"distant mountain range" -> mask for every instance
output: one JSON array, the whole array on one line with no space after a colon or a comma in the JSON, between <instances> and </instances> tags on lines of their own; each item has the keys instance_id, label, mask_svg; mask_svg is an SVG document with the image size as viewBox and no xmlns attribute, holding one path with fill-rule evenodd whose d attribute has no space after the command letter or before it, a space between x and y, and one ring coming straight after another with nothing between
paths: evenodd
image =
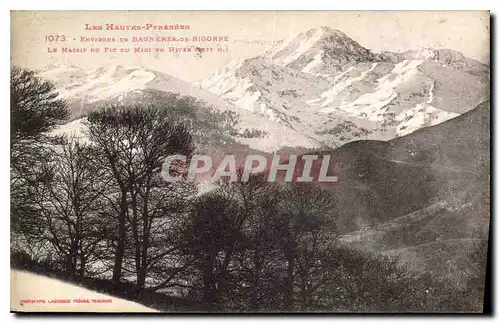
<instances>
[{"instance_id":1,"label":"distant mountain range","mask_svg":"<svg viewBox=\"0 0 500 323\"><path fill-rule=\"evenodd\" d=\"M374 139L383 140L407 134L420 128L440 123L471 109L487 98L489 91L489 67L452 50L422 49L399 54L387 52L376 54L365 48L340 31L324 26L300 34L288 42L283 43L260 56L244 60L237 60L201 81L199 85L241 108L259 113L271 120L278 120L291 128L296 129L314 141L332 147L357 139Z\"/></svg>"},{"instance_id":2,"label":"distant mountain range","mask_svg":"<svg viewBox=\"0 0 500 323\"><path fill-rule=\"evenodd\" d=\"M404 53L375 53L363 47L343 33L328 27L321 27L306 31L256 57L236 60L193 85L166 74L146 68L117 66L87 70L74 66L55 66L39 71L39 75L55 82L60 95L69 101L73 118L78 118L88 110L104 102L122 102L149 90L178 93L205 101L217 111L230 111L238 121L233 136L234 141L260 151L271 152L288 147L316 148L334 148L351 141L363 139L387 140L410 133L421 128L437 124L470 110L489 96L489 67L452 50L421 49Z\"/></svg>"}]
</instances>

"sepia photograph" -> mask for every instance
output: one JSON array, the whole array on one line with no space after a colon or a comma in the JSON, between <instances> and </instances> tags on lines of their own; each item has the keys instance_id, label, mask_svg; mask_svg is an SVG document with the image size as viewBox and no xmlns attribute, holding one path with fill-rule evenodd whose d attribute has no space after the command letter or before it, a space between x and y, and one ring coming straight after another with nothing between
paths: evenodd
<instances>
[{"instance_id":1,"label":"sepia photograph","mask_svg":"<svg viewBox=\"0 0 500 323\"><path fill-rule=\"evenodd\" d=\"M10 311L17 313L51 312L88 313L327 313L331 314L390 313L484 313L488 298L491 245L490 221L491 203L490 11L10 11Z\"/></svg>"}]
</instances>

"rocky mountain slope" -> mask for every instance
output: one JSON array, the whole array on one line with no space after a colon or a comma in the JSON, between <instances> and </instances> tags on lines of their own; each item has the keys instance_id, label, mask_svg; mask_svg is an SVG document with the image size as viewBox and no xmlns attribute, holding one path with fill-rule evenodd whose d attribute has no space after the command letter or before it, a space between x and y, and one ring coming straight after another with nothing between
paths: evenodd
<instances>
[{"instance_id":1,"label":"rocky mountain slope","mask_svg":"<svg viewBox=\"0 0 500 323\"><path fill-rule=\"evenodd\" d=\"M488 238L490 218L490 108L487 100L471 111L439 125L419 130L411 134L386 142L353 142L333 152L336 157L339 180L335 189L339 194L339 215L344 221L346 231L355 230L342 236L341 240L351 245L388 254L397 254L415 270L456 278L457 269L467 261L466 254L480 248L486 253L484 244Z\"/></svg>"},{"instance_id":2,"label":"rocky mountain slope","mask_svg":"<svg viewBox=\"0 0 500 323\"><path fill-rule=\"evenodd\" d=\"M486 100L470 111L435 126L427 127L388 141L370 140L354 141L333 150L317 150L305 152L304 155L320 155L312 164L310 173L316 185L332 190L336 194L335 219L335 228L341 242L353 247L380 253L399 256L413 270L421 274L426 273L436 278L455 282L457 288L467 288L468 269L484 275L490 222L490 102ZM323 156L330 156L328 175L338 177L334 183L317 182L322 166ZM303 174L304 162L300 155L295 168L294 179ZM278 180L283 180L285 172L278 172Z\"/></svg>"},{"instance_id":3,"label":"rocky mountain slope","mask_svg":"<svg viewBox=\"0 0 500 323\"><path fill-rule=\"evenodd\" d=\"M261 115L269 120L277 120L287 126L309 136L325 146L334 147L353 140L364 139L385 140L410 133L420 128L437 124L454 117L471 109L487 97L489 90L489 67L464 56L460 52L444 49L422 49L400 53L374 53L359 44L340 31L325 27L319 27L300 34L258 57L236 60L199 82L200 86L241 108Z\"/></svg>"},{"instance_id":4,"label":"rocky mountain slope","mask_svg":"<svg viewBox=\"0 0 500 323\"><path fill-rule=\"evenodd\" d=\"M151 98L152 93L167 95L174 94L185 97L190 97L203 102L204 106L210 111L228 116L227 122L232 122L234 130L231 135L231 140L245 146L265 151L272 151L281 145L288 146L316 146L316 142L298 131L271 120L263 120L261 116L241 109L234 105L205 90L166 74L141 67L129 67L113 65L109 67L87 70L74 66L51 66L43 70L39 71L38 75L54 82L59 93L69 104L70 114L72 119L70 123L61 127L57 133L73 132L75 127L79 130L81 121L77 121L88 111L110 103L146 103L145 99ZM199 118L206 116L206 111L197 110ZM198 129L201 131L205 130L210 131L214 129Z\"/></svg>"}]
</instances>

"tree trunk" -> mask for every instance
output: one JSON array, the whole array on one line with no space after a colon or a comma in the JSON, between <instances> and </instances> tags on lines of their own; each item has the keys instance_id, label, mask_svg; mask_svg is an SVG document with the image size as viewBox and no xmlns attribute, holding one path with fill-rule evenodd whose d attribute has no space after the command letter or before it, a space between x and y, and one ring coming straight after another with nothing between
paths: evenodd
<instances>
[{"instance_id":1,"label":"tree trunk","mask_svg":"<svg viewBox=\"0 0 500 323\"><path fill-rule=\"evenodd\" d=\"M251 295L250 306L252 310L258 310L259 308L259 283L261 267L261 261L258 256L256 251L255 253L254 251L254 261L255 271L253 275L252 284L252 290Z\"/></svg>"},{"instance_id":2,"label":"tree trunk","mask_svg":"<svg viewBox=\"0 0 500 323\"><path fill-rule=\"evenodd\" d=\"M143 202L144 203L142 213L143 211L142 218L143 222L142 239L142 249L139 248L139 253L141 264L137 281L137 287L141 289L145 287L145 280L147 275L148 265L148 252L150 240L150 225L151 225L149 217L149 209L148 204L149 200L148 196L149 192L148 190Z\"/></svg>"},{"instance_id":3,"label":"tree trunk","mask_svg":"<svg viewBox=\"0 0 500 323\"><path fill-rule=\"evenodd\" d=\"M205 310L210 311L212 307L215 300L214 287L213 266L212 257L208 256L204 261L203 276L203 303Z\"/></svg>"},{"instance_id":4,"label":"tree trunk","mask_svg":"<svg viewBox=\"0 0 500 323\"><path fill-rule=\"evenodd\" d=\"M141 265L138 277L137 286L137 287L142 288L144 288L145 284L145 280L147 275L148 265L147 259L149 246L149 230L145 230L144 234L143 235L142 252L141 257Z\"/></svg>"},{"instance_id":5,"label":"tree trunk","mask_svg":"<svg viewBox=\"0 0 500 323\"><path fill-rule=\"evenodd\" d=\"M122 269L126 243L126 215L127 207L126 198L126 194L123 194L121 201L121 208L118 220L119 224L118 240L118 244L115 255L115 262L113 270L113 275L112 279L114 284L116 285L120 284Z\"/></svg>"},{"instance_id":6,"label":"tree trunk","mask_svg":"<svg viewBox=\"0 0 500 323\"><path fill-rule=\"evenodd\" d=\"M76 273L77 258L78 248L78 241L74 239L71 242L71 244L69 252L67 256L67 263L66 265L67 275L69 279L73 279Z\"/></svg>"},{"instance_id":7,"label":"tree trunk","mask_svg":"<svg viewBox=\"0 0 500 323\"><path fill-rule=\"evenodd\" d=\"M147 272L147 268L144 266L142 266L139 271L138 275L137 276L137 287L141 289L143 289L145 286L145 281Z\"/></svg>"},{"instance_id":8,"label":"tree trunk","mask_svg":"<svg viewBox=\"0 0 500 323\"><path fill-rule=\"evenodd\" d=\"M84 278L85 274L85 258L83 254L83 250L82 253L80 257L80 267L79 274L81 278Z\"/></svg>"},{"instance_id":9,"label":"tree trunk","mask_svg":"<svg viewBox=\"0 0 500 323\"><path fill-rule=\"evenodd\" d=\"M301 291L300 290L301 303L301 307L302 311L306 311L308 305L308 301L307 294L308 296L307 289L307 285L306 278L304 277L302 277L300 285Z\"/></svg>"},{"instance_id":10,"label":"tree trunk","mask_svg":"<svg viewBox=\"0 0 500 323\"><path fill-rule=\"evenodd\" d=\"M284 302L284 306L286 310L292 310L293 308L293 292L294 274L293 269L294 271L294 260L295 260L292 252L289 252L287 256L287 263L288 261L287 269L287 273L285 289Z\"/></svg>"},{"instance_id":11,"label":"tree trunk","mask_svg":"<svg viewBox=\"0 0 500 323\"><path fill-rule=\"evenodd\" d=\"M141 243L139 237L138 219L137 204L136 195L131 192L132 198L132 217L131 226L134 244L134 249L135 251L134 256L135 260L136 276L136 283L137 287L141 288L140 283L141 277L140 279L141 273Z\"/></svg>"}]
</instances>

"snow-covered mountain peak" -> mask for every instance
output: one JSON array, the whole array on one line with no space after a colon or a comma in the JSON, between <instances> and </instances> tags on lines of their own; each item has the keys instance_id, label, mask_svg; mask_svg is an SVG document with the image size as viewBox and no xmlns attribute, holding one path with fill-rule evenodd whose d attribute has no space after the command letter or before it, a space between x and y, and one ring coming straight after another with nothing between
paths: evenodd
<instances>
[{"instance_id":1,"label":"snow-covered mountain peak","mask_svg":"<svg viewBox=\"0 0 500 323\"><path fill-rule=\"evenodd\" d=\"M324 35L329 32L319 28L315 28L299 34L293 38L287 41L280 44L271 50L267 55L267 59L271 62L278 65L285 66L293 62L301 56L311 50Z\"/></svg>"},{"instance_id":2,"label":"snow-covered mountain peak","mask_svg":"<svg viewBox=\"0 0 500 323\"><path fill-rule=\"evenodd\" d=\"M49 64L38 70L39 73L43 73L48 71L65 70L81 70L81 68L71 64Z\"/></svg>"},{"instance_id":3,"label":"snow-covered mountain peak","mask_svg":"<svg viewBox=\"0 0 500 323\"><path fill-rule=\"evenodd\" d=\"M483 75L487 73L487 68L478 62L464 57L461 53L442 49L420 48L402 53L386 52L376 54L365 48L341 31L325 26L321 26L303 32L277 45L262 55L233 62L226 67L199 82L199 86L219 96L244 110L262 116L263 120L271 119L297 130L319 142L333 146L361 138L383 140L406 134L420 128L442 122L474 107L489 91Z\"/></svg>"},{"instance_id":4,"label":"snow-covered mountain peak","mask_svg":"<svg viewBox=\"0 0 500 323\"><path fill-rule=\"evenodd\" d=\"M307 38L319 37L320 40L329 37L349 38L346 34L341 31L337 29L334 29L328 26L319 26L321 27L312 28L304 32L297 35L296 38L309 39Z\"/></svg>"},{"instance_id":5,"label":"snow-covered mountain peak","mask_svg":"<svg viewBox=\"0 0 500 323\"><path fill-rule=\"evenodd\" d=\"M267 60L277 65L290 67L304 72L313 74L327 70L330 74L340 70L345 64L360 62L370 62L375 59L375 55L342 32L327 26L321 26L301 33L288 41L281 44L272 49L266 56Z\"/></svg>"},{"instance_id":6,"label":"snow-covered mountain peak","mask_svg":"<svg viewBox=\"0 0 500 323\"><path fill-rule=\"evenodd\" d=\"M61 97L70 100L74 100L77 98L86 102L93 102L118 96L125 92L141 90L147 88L148 83L152 81L157 77L157 73L151 70L142 67L132 66L110 65L112 66L86 70L75 67L61 67L49 70L42 71L39 75L54 82Z\"/></svg>"}]
</instances>

